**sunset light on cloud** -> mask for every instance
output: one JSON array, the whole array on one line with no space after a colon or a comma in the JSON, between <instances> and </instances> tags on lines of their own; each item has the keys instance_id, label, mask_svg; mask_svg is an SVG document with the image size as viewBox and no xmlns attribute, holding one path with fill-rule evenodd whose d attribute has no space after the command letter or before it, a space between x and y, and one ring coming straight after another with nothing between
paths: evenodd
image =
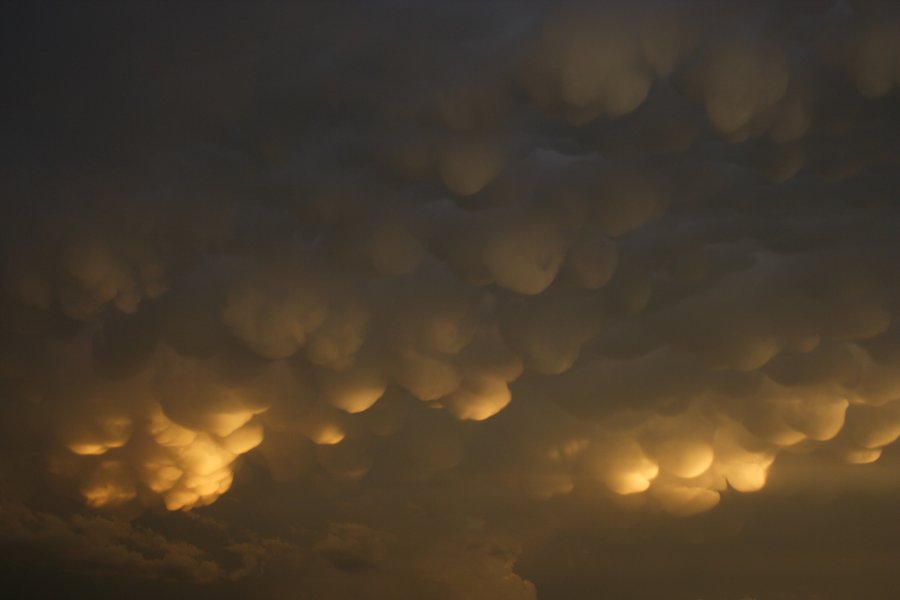
<instances>
[{"instance_id":1,"label":"sunset light on cloud","mask_svg":"<svg viewBox=\"0 0 900 600\"><path fill-rule=\"evenodd\" d=\"M900 6L886 0L708 0L427 2L161 3L25 2L2 7L4 72L0 227L0 565L14 597L343 599L888 600L897 597L900 553L900 324Z\"/></svg>"}]
</instances>

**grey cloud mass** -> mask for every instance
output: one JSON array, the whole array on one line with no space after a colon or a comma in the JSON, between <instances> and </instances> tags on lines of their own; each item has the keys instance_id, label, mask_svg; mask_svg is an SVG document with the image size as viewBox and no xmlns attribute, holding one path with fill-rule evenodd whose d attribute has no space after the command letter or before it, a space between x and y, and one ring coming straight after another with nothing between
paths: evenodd
<instances>
[{"instance_id":1,"label":"grey cloud mass","mask_svg":"<svg viewBox=\"0 0 900 600\"><path fill-rule=\"evenodd\" d=\"M493 599L888 600L897 594L900 395L900 7L887 0L552 2L430 2L158 3L46 2L3 5L0 178L0 571L12 597Z\"/></svg>"}]
</instances>

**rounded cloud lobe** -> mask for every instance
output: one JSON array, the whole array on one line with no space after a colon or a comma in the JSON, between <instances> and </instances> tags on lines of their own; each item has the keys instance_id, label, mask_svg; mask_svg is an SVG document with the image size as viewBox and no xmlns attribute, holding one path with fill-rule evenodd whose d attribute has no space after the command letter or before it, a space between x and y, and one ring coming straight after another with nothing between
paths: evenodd
<instances>
[{"instance_id":1,"label":"rounded cloud lobe","mask_svg":"<svg viewBox=\"0 0 900 600\"><path fill-rule=\"evenodd\" d=\"M896 202L900 16L886 4L841 2L739 3L731 10L700 2L508 6L366 7L351 15L321 7L319 32L309 26L310 8L229 12L212 26L227 48L214 62L199 43L174 30L175 46L154 59L130 45L131 59L160 73L146 80L92 81L56 124L35 107L36 141L18 139L23 154L4 168L0 258L0 360L6 454L17 456L0 475L17 503L50 493L112 516L210 507L242 481L267 480L266 494L305 485L312 494L363 494L367 486L412 499L433 485L466 499L487 482L512 505L547 511L553 502L571 502L589 516L593 503L623 511L684 517L709 511L730 494L758 492L782 457L828 456L837 463L873 464L900 435L900 216ZM434 542L462 560L482 561L478 573L462 562L441 569L433 553L411 560L407 526L357 514L329 528L300 561L311 571L330 564L310 585L311 595L351 597L360 590L327 575L401 563L444 597L534 598L535 587L512 572L516 544L489 527L502 549L464 550L484 524ZM161 106L154 125L135 125L134 140L122 140L121 127L140 114L138 97ZM192 554L195 581L222 579L218 566ZM16 514L10 532L31 518L51 528L71 527L57 517ZM100 115L89 99L125 94L117 110ZM397 595L394 581L364 583ZM185 72L207 72L202 81L185 81Z\"/></svg>"}]
</instances>

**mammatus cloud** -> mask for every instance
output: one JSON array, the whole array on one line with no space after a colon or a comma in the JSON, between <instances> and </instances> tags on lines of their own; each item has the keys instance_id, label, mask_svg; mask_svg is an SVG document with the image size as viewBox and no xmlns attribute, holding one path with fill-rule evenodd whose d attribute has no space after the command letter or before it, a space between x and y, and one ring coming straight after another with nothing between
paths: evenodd
<instances>
[{"instance_id":1,"label":"mammatus cloud","mask_svg":"<svg viewBox=\"0 0 900 600\"><path fill-rule=\"evenodd\" d=\"M310 575L309 593L317 597L357 597L365 587L399 598L394 575L412 576L437 597L534 598L536 587L513 571L521 540L493 522L458 535L442 525L428 553L406 523L357 508L369 489L414 511L440 486L449 511L480 513L495 502L541 513L570 502L588 522L605 511L683 517L707 512L728 496L764 490L771 470L787 457L828 456L836 463L873 464L900 435L900 242L896 199L900 15L885 2L667 3L361 7L352 16L327 8L225 13L212 29L226 47L213 60L181 31L170 49L153 58L134 45L125 54L155 76L143 80L104 62L109 80L89 81L55 126L39 105L30 117L58 140L54 152L31 148L3 174L0 366L6 437L4 537L29 544L58 540L66 556L140 537L108 562L160 576L176 561L198 582L257 576L259 568L230 571L192 545L168 551L120 518L213 506L244 480L276 498L297 486L352 513L295 526L321 536L300 542L243 536L241 561L279 551ZM79 502L94 512L68 517L29 507L46 494ZM144 102L161 106L153 121L122 142L123 125L142 120ZM108 116L92 103L124 97ZM204 72L207 83L183 83L184 73ZM96 525L101 538L79 536Z\"/></svg>"}]
</instances>

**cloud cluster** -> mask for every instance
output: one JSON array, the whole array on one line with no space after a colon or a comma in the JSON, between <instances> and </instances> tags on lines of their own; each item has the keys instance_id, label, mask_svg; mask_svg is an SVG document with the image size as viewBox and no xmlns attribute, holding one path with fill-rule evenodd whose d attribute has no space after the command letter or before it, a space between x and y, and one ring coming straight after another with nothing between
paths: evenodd
<instances>
[{"instance_id":1,"label":"cloud cluster","mask_svg":"<svg viewBox=\"0 0 900 600\"><path fill-rule=\"evenodd\" d=\"M897 369L874 358L862 342L890 337L897 297L890 270L897 243L881 230L894 213L852 212L866 182L825 190L811 177L795 177L781 186L762 183L730 152L704 157L705 148L766 133L779 145L816 137L807 114L816 98L802 64L816 61L785 40L755 30L724 38L696 29L690 5L669 11L602 9L574 6L553 14L507 43L505 59L471 82L454 75L436 98L414 89L380 91L375 104L402 93L419 97L416 110L434 126L409 129L434 146L435 174L426 188L368 174L347 185L329 173L276 204L239 191L225 215L211 221L217 204L184 202L236 160L236 149L201 149L205 170L188 163L177 176L173 201L141 199L136 212L125 193L107 216L108 198L92 201L87 213L34 217L48 243L14 238L4 255L6 300L38 320L73 318L94 335L92 356L82 342L56 342L41 328L20 332L65 368L80 371L72 382L57 374L42 382L46 401L64 412L60 445L82 460L57 459L53 470L77 467L80 492L90 506L120 505L156 493L171 510L208 504L229 488L234 459L261 443L268 428L301 434L317 446L360 446L338 460L359 477L371 466L369 425L359 418L391 388L463 420L488 420L514 402L512 382L584 420L553 443L572 449L555 458L563 473L541 472L553 491L569 490L567 469L598 478L616 495L645 492L676 513L709 508L727 486L746 491L762 488L767 467L782 449L837 437L850 414L855 434L840 436L849 461L870 462L893 437L890 419ZM682 87L708 130L692 150L658 166L597 154L578 134L565 150L552 140L578 128L532 124L540 114L561 114L576 125L624 117L669 86ZM864 23L850 30L845 62L867 82L884 68L864 65L888 39L882 28ZM129 374L115 374L115 384L85 375L119 353L132 357ZM522 86L528 101L517 107L508 87ZM628 413L629 426L609 425ZM17 317L7 329L28 329ZM478 194L472 204L452 200Z\"/></svg>"},{"instance_id":2,"label":"cloud cluster","mask_svg":"<svg viewBox=\"0 0 900 600\"><path fill-rule=\"evenodd\" d=\"M127 58L159 75L87 82L88 98L125 98L107 115L77 95L57 131L37 103L33 118L56 150L32 149L2 174L4 197L0 221L0 392L8 440L1 452L18 457L1 474L11 497L26 499L51 493L115 515L212 507L234 484L299 486L352 507L365 489L413 497L432 484L457 499L488 483L507 503L540 511L558 501L687 517L710 510L727 494L760 491L782 457L825 453L848 464L873 464L900 435L900 215L896 204L900 15L878 3L812 2L739 3L730 9L695 1L647 2L421 7L402 2L346 14L330 8L225 13L213 28L228 50L215 62L173 25L151 25L176 40L167 54L129 46ZM461 562L440 562L441 550L412 558L422 542L384 517L358 516L326 529L302 564L329 564L323 573L356 573L345 584L314 576L312 596L354 597L365 584L394 595L394 581L376 582L369 571L415 572L438 597L530 598L535 587L512 571L515 542L493 550L449 533L434 543ZM119 137L154 102L162 106L153 125L135 125L133 141ZM173 98L165 91L186 72L210 74ZM226 577L187 551L202 580ZM5 527L7 536L37 536L19 521ZM101 75L122 72L114 61L99 66ZM63 527L49 515L41 531Z\"/></svg>"}]
</instances>

